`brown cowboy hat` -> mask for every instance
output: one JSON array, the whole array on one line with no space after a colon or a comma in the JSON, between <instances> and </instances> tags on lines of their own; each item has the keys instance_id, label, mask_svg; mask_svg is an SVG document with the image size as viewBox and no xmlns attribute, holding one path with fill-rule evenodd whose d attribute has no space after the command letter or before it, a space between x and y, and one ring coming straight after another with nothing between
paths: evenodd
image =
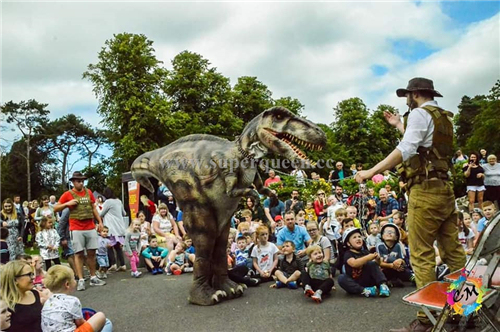
<instances>
[{"instance_id":1,"label":"brown cowboy hat","mask_svg":"<svg viewBox=\"0 0 500 332\"><path fill-rule=\"evenodd\" d=\"M424 90L433 92L434 97L443 97L438 91L434 90L434 88L433 81L429 79L417 77L410 80L406 89L402 88L398 89L396 93L398 97L405 97L406 93L413 91L419 91Z\"/></svg>"},{"instance_id":2,"label":"brown cowboy hat","mask_svg":"<svg viewBox=\"0 0 500 332\"><path fill-rule=\"evenodd\" d=\"M74 172L72 176L69 180L69 181L78 180L85 180L88 178L81 173L82 172L77 171L75 172Z\"/></svg>"}]
</instances>

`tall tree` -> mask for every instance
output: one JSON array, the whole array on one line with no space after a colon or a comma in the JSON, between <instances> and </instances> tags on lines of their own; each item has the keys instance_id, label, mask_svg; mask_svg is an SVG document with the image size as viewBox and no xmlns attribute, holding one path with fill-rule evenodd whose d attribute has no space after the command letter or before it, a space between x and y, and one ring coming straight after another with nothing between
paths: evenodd
<instances>
[{"instance_id":1,"label":"tall tree","mask_svg":"<svg viewBox=\"0 0 500 332\"><path fill-rule=\"evenodd\" d=\"M230 105L231 95L231 89L228 78L217 72L216 68L210 66L209 61L198 54L185 51L177 55L172 61L173 70L169 71L164 86L164 90L171 102L171 113L176 115L175 119L183 123L183 128L176 132L178 137L195 133L202 133L216 135L226 138L232 139L241 132L243 121L234 115Z\"/></svg>"},{"instance_id":2,"label":"tall tree","mask_svg":"<svg viewBox=\"0 0 500 332\"><path fill-rule=\"evenodd\" d=\"M26 148L26 154L21 154L26 160L27 195L29 201L31 198L31 162L30 158L31 144L31 138L44 123L48 122L48 114L51 112L45 108L49 105L47 104L43 104L31 99L26 102L24 101L17 103L10 101L5 104L1 107L1 111L6 117L6 122L15 124L20 131L25 142Z\"/></svg>"},{"instance_id":3,"label":"tall tree","mask_svg":"<svg viewBox=\"0 0 500 332\"><path fill-rule=\"evenodd\" d=\"M239 78L233 89L232 98L232 105L235 115L247 123L255 117L273 105L272 93L265 84L257 80L257 77L244 76Z\"/></svg>"},{"instance_id":4,"label":"tall tree","mask_svg":"<svg viewBox=\"0 0 500 332\"><path fill-rule=\"evenodd\" d=\"M98 63L88 65L88 70L83 73L83 78L90 80L93 85L93 90L99 101L98 112L101 116L110 133L109 139L113 147L113 172L118 182L122 172L128 171L133 160L142 153L159 147L169 141L169 133L163 125L169 112L169 105L161 89L165 77L166 71L160 66L162 62L156 59L154 53L153 42L143 35L124 33L113 35L113 39L106 41L104 46L98 55Z\"/></svg>"},{"instance_id":5,"label":"tall tree","mask_svg":"<svg viewBox=\"0 0 500 332\"><path fill-rule=\"evenodd\" d=\"M274 100L274 106L280 106L284 107L288 109L293 113L300 116L303 116L302 113L305 107L298 99L294 98L287 96L289 97L284 97Z\"/></svg>"},{"instance_id":6,"label":"tall tree","mask_svg":"<svg viewBox=\"0 0 500 332\"><path fill-rule=\"evenodd\" d=\"M468 139L472 136L473 132L472 129L474 126L477 117L480 113L486 99L486 96L481 95L471 98L467 96L463 96L461 102L458 107L459 112L455 115L454 120L456 128L455 133L457 145L460 147L466 147Z\"/></svg>"},{"instance_id":7,"label":"tall tree","mask_svg":"<svg viewBox=\"0 0 500 332\"><path fill-rule=\"evenodd\" d=\"M387 123L384 116L384 110L393 113L397 113L397 111L394 107L387 105L379 105L377 109L370 116L368 120L369 136L369 141L372 142L370 148L371 152L369 158L365 161L359 161L368 163L369 165L373 165L386 157L398 144L398 139L402 137L402 134L395 128Z\"/></svg>"},{"instance_id":8,"label":"tall tree","mask_svg":"<svg viewBox=\"0 0 500 332\"><path fill-rule=\"evenodd\" d=\"M111 135L105 130L89 127L86 135L81 142L81 146L79 148L80 155L84 158L88 158L87 168L92 168L92 160L96 157L102 156L99 152L100 149L108 143L108 137Z\"/></svg>"}]
</instances>

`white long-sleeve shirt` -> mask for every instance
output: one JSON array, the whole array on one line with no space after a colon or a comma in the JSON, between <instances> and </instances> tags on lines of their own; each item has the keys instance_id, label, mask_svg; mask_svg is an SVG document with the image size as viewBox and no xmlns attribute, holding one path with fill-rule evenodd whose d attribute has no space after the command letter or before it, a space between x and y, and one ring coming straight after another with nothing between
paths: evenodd
<instances>
[{"instance_id":1,"label":"white long-sleeve shirt","mask_svg":"<svg viewBox=\"0 0 500 332\"><path fill-rule=\"evenodd\" d=\"M413 109L408 116L407 126L402 140L396 148L401 151L403 160L405 161L417 154L417 149L421 146L427 148L431 147L434 129L434 124L431 115L425 110L422 107L429 105L439 107L436 101L432 100L424 103L418 108Z\"/></svg>"},{"instance_id":2,"label":"white long-sleeve shirt","mask_svg":"<svg viewBox=\"0 0 500 332\"><path fill-rule=\"evenodd\" d=\"M119 199L107 199L104 203L101 211L98 212L103 220L103 224L109 228L109 235L116 236L125 236L126 230L128 226L125 222L123 217L127 216L122 203Z\"/></svg>"}]
</instances>

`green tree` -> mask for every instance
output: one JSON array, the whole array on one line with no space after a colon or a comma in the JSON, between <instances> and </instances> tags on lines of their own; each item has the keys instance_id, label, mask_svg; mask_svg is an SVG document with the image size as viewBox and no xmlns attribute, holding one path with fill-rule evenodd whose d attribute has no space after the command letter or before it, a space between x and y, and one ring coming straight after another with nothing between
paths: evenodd
<instances>
[{"instance_id":1,"label":"green tree","mask_svg":"<svg viewBox=\"0 0 500 332\"><path fill-rule=\"evenodd\" d=\"M173 69L169 71L164 86L164 90L171 103L171 112L175 115L170 119L165 119L163 123L176 128L173 132L177 138L185 135L197 133L210 134L232 139L241 132L243 125L242 120L235 116L231 108L231 89L228 78L217 72L216 68L210 66L209 61L198 54L185 51L177 55L172 61Z\"/></svg>"},{"instance_id":2,"label":"green tree","mask_svg":"<svg viewBox=\"0 0 500 332\"><path fill-rule=\"evenodd\" d=\"M20 151L16 151L21 156L26 159L26 172L25 177L27 180L27 196L28 200L31 200L31 168L32 164L30 155L32 146L31 141L32 136L39 130L42 124L48 122L48 114L51 112L45 108L49 105L47 104L43 104L32 99L27 101L22 101L18 103L11 101L8 102L1 107L1 112L6 118L7 123L11 123L15 124L21 133L24 140L26 149L25 154Z\"/></svg>"},{"instance_id":3,"label":"green tree","mask_svg":"<svg viewBox=\"0 0 500 332\"><path fill-rule=\"evenodd\" d=\"M458 107L459 112L455 115L454 120L456 129L455 130L456 142L458 146L463 148L467 146L467 142L473 133L472 128L475 126L476 118L480 113L485 101L486 97L481 95L471 98L467 96L463 96L461 102Z\"/></svg>"},{"instance_id":4,"label":"green tree","mask_svg":"<svg viewBox=\"0 0 500 332\"><path fill-rule=\"evenodd\" d=\"M298 99L287 96L289 97L284 97L274 100L274 106L281 106L286 108L296 115L301 116L305 106L298 100Z\"/></svg>"},{"instance_id":5,"label":"green tree","mask_svg":"<svg viewBox=\"0 0 500 332\"><path fill-rule=\"evenodd\" d=\"M152 42L143 35L122 33L113 36L112 40L107 40L98 55L98 63L90 64L82 77L91 81L93 85L93 90L99 101L98 112L103 118L103 122L107 127L109 135L109 140L113 147L113 172L119 181L122 172L128 171L133 160L142 153L159 147L169 142L169 132L163 125L165 116L168 116L170 107L161 89L166 76L166 71L160 66L162 62L156 59Z\"/></svg>"},{"instance_id":6,"label":"green tree","mask_svg":"<svg viewBox=\"0 0 500 332\"><path fill-rule=\"evenodd\" d=\"M387 105L379 105L377 109L370 116L368 120L369 136L369 141L372 143L370 148L371 152L367 160L359 161L364 162L372 166L382 160L394 150L398 143L398 139L402 137L402 134L385 120L384 113L386 111L393 113L397 113L397 111L394 107Z\"/></svg>"},{"instance_id":7,"label":"green tree","mask_svg":"<svg viewBox=\"0 0 500 332\"><path fill-rule=\"evenodd\" d=\"M257 77L244 76L239 78L237 83L233 89L232 103L234 114L246 123L250 122L255 117L273 105L272 93L265 84L257 80Z\"/></svg>"},{"instance_id":8,"label":"green tree","mask_svg":"<svg viewBox=\"0 0 500 332\"><path fill-rule=\"evenodd\" d=\"M467 143L468 150L477 151L483 148L490 152L499 154L500 150L500 118L499 114L500 108L500 99L488 101L483 103L480 113L477 116L474 121L474 125L471 131L471 135Z\"/></svg>"},{"instance_id":9,"label":"green tree","mask_svg":"<svg viewBox=\"0 0 500 332\"><path fill-rule=\"evenodd\" d=\"M109 170L108 163L104 162L99 162L94 165L88 166L81 171L88 177L87 183L87 187L92 189L94 191L98 191L102 194L107 185L107 175ZM116 188L111 188L117 193L121 191L121 189L115 191Z\"/></svg>"}]
</instances>

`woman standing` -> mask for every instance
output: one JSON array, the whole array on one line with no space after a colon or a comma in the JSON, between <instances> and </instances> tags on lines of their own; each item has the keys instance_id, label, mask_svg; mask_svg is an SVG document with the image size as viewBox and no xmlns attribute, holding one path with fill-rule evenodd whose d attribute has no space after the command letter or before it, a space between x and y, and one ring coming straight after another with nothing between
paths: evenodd
<instances>
[{"instance_id":1,"label":"woman standing","mask_svg":"<svg viewBox=\"0 0 500 332\"><path fill-rule=\"evenodd\" d=\"M485 195L485 199L497 204L497 209L500 208L500 165L497 161L497 157L492 154L487 157L487 164L483 164L484 172L484 182L486 190Z\"/></svg>"},{"instance_id":2,"label":"woman standing","mask_svg":"<svg viewBox=\"0 0 500 332\"><path fill-rule=\"evenodd\" d=\"M486 189L484 186L484 169L479 164L479 155L475 152L471 152L469 159L469 163L465 164L463 168L464 174L466 178L466 182L468 195L469 205L469 211L473 211L476 200L476 192L477 194L477 201L480 209L482 207L484 192Z\"/></svg>"},{"instance_id":3,"label":"woman standing","mask_svg":"<svg viewBox=\"0 0 500 332\"><path fill-rule=\"evenodd\" d=\"M36 209L35 216L34 218L38 225L44 216L51 219L55 222L56 222L56 217L54 213L53 209L49 204L49 198L47 195L43 195L41 199L41 206Z\"/></svg>"},{"instance_id":4,"label":"woman standing","mask_svg":"<svg viewBox=\"0 0 500 332\"><path fill-rule=\"evenodd\" d=\"M1 226L6 228L9 230L9 234L7 238L7 242L11 261L15 260L17 255L24 253L23 237L24 233L24 220L20 220L21 216L18 216L15 208L12 199L8 198L4 200L2 205L1 218Z\"/></svg>"},{"instance_id":5,"label":"woman standing","mask_svg":"<svg viewBox=\"0 0 500 332\"><path fill-rule=\"evenodd\" d=\"M126 215L122 202L117 198L111 188L108 187L104 190L103 194L106 199L99 213L103 220L103 224L108 227L109 231L108 233L111 247L108 248L108 255L110 267L107 271L126 271L126 267L122 247L125 242L125 235L128 225L125 224L124 219ZM117 259L120 267L117 269ZM116 256L114 255L116 250Z\"/></svg>"},{"instance_id":6,"label":"woman standing","mask_svg":"<svg viewBox=\"0 0 500 332\"><path fill-rule=\"evenodd\" d=\"M468 157L465 155L463 155L461 150L457 150L453 159L452 158L452 163L455 164L459 162L463 162L468 160Z\"/></svg>"},{"instance_id":7,"label":"woman standing","mask_svg":"<svg viewBox=\"0 0 500 332\"><path fill-rule=\"evenodd\" d=\"M41 314L43 303L39 292L33 289L34 274L30 265L25 262L17 260L18 261L12 261L3 266L0 276L0 292L2 299L6 303L9 310L12 314L11 319L11 327L6 331L27 332L41 332Z\"/></svg>"}]
</instances>

